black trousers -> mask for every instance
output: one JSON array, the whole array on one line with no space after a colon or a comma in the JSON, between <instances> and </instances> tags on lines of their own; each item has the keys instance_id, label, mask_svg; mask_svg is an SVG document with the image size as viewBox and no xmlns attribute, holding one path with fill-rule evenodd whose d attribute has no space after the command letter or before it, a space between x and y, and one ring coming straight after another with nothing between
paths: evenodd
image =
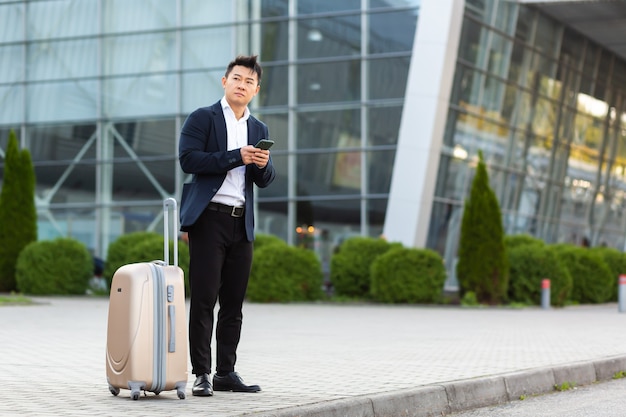
<instances>
[{"instance_id":1,"label":"black trousers","mask_svg":"<svg viewBox=\"0 0 626 417\"><path fill-rule=\"evenodd\" d=\"M253 255L253 243L247 240L244 217L235 218L229 214L206 209L189 231L189 240L190 260L189 273L191 296L190 304L189 333L190 355L193 374L211 373L212 365L212 354L211 345L214 323L214 308L219 301L216 331L216 373L223 374L234 371L236 352L239 343L242 323L242 307L247 287Z\"/></svg>"}]
</instances>

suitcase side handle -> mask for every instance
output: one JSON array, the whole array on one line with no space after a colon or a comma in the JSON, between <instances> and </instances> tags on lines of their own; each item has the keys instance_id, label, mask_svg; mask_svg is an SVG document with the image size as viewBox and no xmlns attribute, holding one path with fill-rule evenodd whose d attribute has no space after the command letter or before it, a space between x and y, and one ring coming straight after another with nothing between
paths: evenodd
<instances>
[{"instance_id":1,"label":"suitcase side handle","mask_svg":"<svg viewBox=\"0 0 626 417\"><path fill-rule=\"evenodd\" d=\"M173 265L178 267L178 249L177 228L178 230L177 221L177 203L175 199L170 197L163 201L164 238L164 261L166 265L169 265L169 215L172 214L173 246Z\"/></svg>"}]
</instances>

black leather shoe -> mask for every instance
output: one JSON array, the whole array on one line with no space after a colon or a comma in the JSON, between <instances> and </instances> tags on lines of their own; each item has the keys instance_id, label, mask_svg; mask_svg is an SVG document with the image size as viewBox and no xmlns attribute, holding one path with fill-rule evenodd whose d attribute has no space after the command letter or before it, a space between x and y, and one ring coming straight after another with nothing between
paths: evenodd
<instances>
[{"instance_id":1,"label":"black leather shoe","mask_svg":"<svg viewBox=\"0 0 626 417\"><path fill-rule=\"evenodd\" d=\"M245 392L257 392L261 391L260 386L256 385L245 385L241 377L235 372L231 372L225 376L214 375L213 380L213 386L216 391L222 391Z\"/></svg>"},{"instance_id":2,"label":"black leather shoe","mask_svg":"<svg viewBox=\"0 0 626 417\"><path fill-rule=\"evenodd\" d=\"M209 374L205 373L197 376L197 377L193 385L192 392L193 396L213 396L213 389L209 380Z\"/></svg>"}]
</instances>

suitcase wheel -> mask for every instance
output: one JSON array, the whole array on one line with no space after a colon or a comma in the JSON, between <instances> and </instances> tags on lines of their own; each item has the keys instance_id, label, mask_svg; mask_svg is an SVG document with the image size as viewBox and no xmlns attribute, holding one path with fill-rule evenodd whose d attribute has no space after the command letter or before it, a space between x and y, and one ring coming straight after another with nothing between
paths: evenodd
<instances>
[{"instance_id":1,"label":"suitcase wheel","mask_svg":"<svg viewBox=\"0 0 626 417\"><path fill-rule=\"evenodd\" d=\"M110 391L112 395L116 396L120 393L120 389L111 385L109 385L109 391Z\"/></svg>"},{"instance_id":2,"label":"suitcase wheel","mask_svg":"<svg viewBox=\"0 0 626 417\"><path fill-rule=\"evenodd\" d=\"M138 400L140 395L140 392L138 391L131 391L130 396L132 400Z\"/></svg>"},{"instance_id":3,"label":"suitcase wheel","mask_svg":"<svg viewBox=\"0 0 626 417\"><path fill-rule=\"evenodd\" d=\"M177 393L179 399L184 399L186 398L186 394L185 394L184 390L179 389L178 388Z\"/></svg>"}]
</instances>

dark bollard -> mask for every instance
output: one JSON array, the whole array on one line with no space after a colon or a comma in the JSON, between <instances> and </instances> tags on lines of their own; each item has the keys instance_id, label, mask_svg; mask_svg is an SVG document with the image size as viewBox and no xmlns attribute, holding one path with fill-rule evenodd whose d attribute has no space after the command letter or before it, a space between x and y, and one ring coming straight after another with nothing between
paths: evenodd
<instances>
[{"instance_id":1,"label":"dark bollard","mask_svg":"<svg viewBox=\"0 0 626 417\"><path fill-rule=\"evenodd\" d=\"M543 309L549 309L550 307L550 280L548 279L543 279L541 284L542 288L541 295L541 305Z\"/></svg>"}]
</instances>

